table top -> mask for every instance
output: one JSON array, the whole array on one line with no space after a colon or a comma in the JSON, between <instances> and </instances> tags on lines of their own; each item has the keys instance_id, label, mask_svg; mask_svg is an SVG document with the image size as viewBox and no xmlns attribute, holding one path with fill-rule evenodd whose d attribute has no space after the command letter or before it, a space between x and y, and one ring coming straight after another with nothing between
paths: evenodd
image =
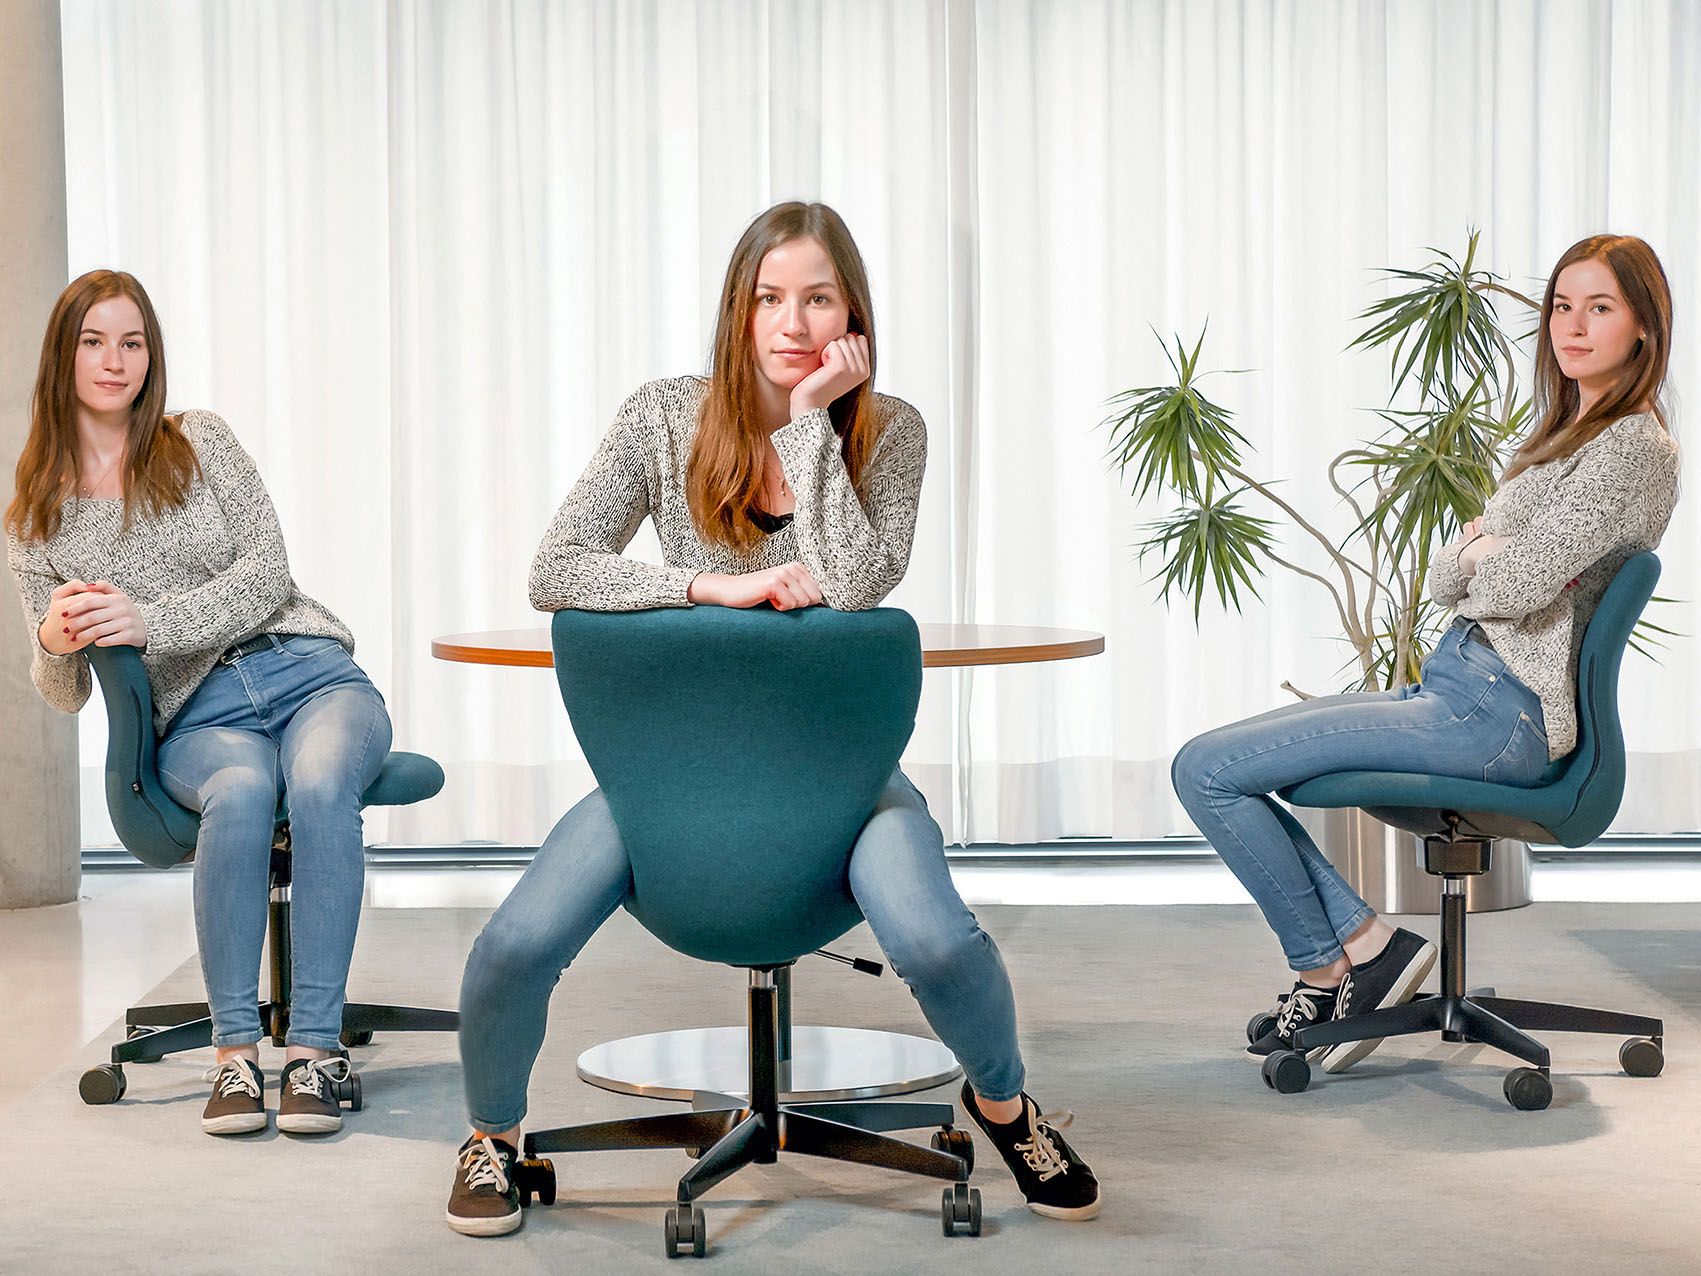
<instances>
[{"instance_id":1,"label":"table top","mask_svg":"<svg viewBox=\"0 0 1701 1276\"><path fill-rule=\"evenodd\" d=\"M919 625L923 652L923 665L928 668L1027 663L1065 660L1100 654L1105 646L1103 634L1088 631L1029 626L923 623ZM549 628L538 627L445 635L432 640L432 656L442 660L478 664L546 668L554 667Z\"/></svg>"}]
</instances>

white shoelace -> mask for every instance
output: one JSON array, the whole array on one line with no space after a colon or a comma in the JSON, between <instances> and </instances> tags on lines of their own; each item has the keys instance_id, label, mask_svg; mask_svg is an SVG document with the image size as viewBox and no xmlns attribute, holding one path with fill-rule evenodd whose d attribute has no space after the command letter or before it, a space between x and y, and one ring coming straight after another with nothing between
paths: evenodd
<instances>
[{"instance_id":1,"label":"white shoelace","mask_svg":"<svg viewBox=\"0 0 1701 1276\"><path fill-rule=\"evenodd\" d=\"M1336 1007L1334 1013L1334 1019L1342 1019L1349 1016L1349 1008L1353 991L1353 977L1350 971L1344 979L1338 991Z\"/></svg>"},{"instance_id":2,"label":"white shoelace","mask_svg":"<svg viewBox=\"0 0 1701 1276\"><path fill-rule=\"evenodd\" d=\"M1058 1130L1068 1128L1073 1122L1073 1112L1065 1111L1052 1115L1041 1115L1030 1106L1030 1129L1033 1136L1030 1141L1014 1143L1015 1150L1021 1152L1027 1165L1038 1174L1041 1183L1068 1171L1069 1163L1060 1153L1052 1138Z\"/></svg>"},{"instance_id":3,"label":"white shoelace","mask_svg":"<svg viewBox=\"0 0 1701 1276\"><path fill-rule=\"evenodd\" d=\"M352 1070L349 1061L339 1056L326 1059L309 1061L290 1075L290 1089L292 1094L310 1096L322 1099L326 1097L324 1087L325 1081L338 1082L346 1080Z\"/></svg>"},{"instance_id":4,"label":"white shoelace","mask_svg":"<svg viewBox=\"0 0 1701 1276\"><path fill-rule=\"evenodd\" d=\"M221 1064L217 1064L204 1073L203 1080L215 1083L218 1098L224 1098L240 1092L256 1099L261 1097L260 1085L255 1078L255 1073L239 1059L232 1059Z\"/></svg>"},{"instance_id":5,"label":"white shoelace","mask_svg":"<svg viewBox=\"0 0 1701 1276\"><path fill-rule=\"evenodd\" d=\"M1278 1035L1284 1039L1290 1038L1297 1029L1302 1012L1307 1022L1315 1022L1318 1017L1318 1000L1327 994L1328 990L1300 987L1291 992L1278 1017L1276 1030ZM1344 988L1337 996L1345 997ZM1339 1009L1335 1012L1338 1018Z\"/></svg>"},{"instance_id":6,"label":"white shoelace","mask_svg":"<svg viewBox=\"0 0 1701 1276\"><path fill-rule=\"evenodd\" d=\"M461 1156L460 1164L467 1187L475 1190L481 1187L492 1187L499 1193L506 1193L509 1185L509 1179L502 1165L502 1158L490 1137L486 1136L466 1149Z\"/></svg>"}]
</instances>

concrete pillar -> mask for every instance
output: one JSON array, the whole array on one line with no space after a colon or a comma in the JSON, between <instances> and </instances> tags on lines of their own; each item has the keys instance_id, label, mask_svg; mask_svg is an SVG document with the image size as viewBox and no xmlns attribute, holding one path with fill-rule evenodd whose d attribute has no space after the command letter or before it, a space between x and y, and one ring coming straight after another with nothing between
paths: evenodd
<instances>
[{"instance_id":1,"label":"concrete pillar","mask_svg":"<svg viewBox=\"0 0 1701 1276\"><path fill-rule=\"evenodd\" d=\"M59 4L54 0L5 0L0 5L0 505L11 500L15 464L28 430L29 404L42 334L51 305L68 279ZM29 678L30 641L11 572L0 572L0 910L57 904L76 899L81 882L76 720L45 705Z\"/></svg>"}]
</instances>

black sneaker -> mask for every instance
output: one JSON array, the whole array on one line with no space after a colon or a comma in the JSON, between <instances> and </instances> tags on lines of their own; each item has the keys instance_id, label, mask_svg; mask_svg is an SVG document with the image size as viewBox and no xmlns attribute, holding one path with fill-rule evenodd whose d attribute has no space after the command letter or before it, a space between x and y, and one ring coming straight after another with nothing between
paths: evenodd
<instances>
[{"instance_id":1,"label":"black sneaker","mask_svg":"<svg viewBox=\"0 0 1701 1276\"><path fill-rule=\"evenodd\" d=\"M203 1130L209 1134L224 1135L253 1132L266 1128L267 1118L263 1097L264 1075L257 1063L244 1057L235 1057L208 1070L203 1078L213 1084L213 1093L203 1111L201 1122Z\"/></svg>"},{"instance_id":2,"label":"black sneaker","mask_svg":"<svg viewBox=\"0 0 1701 1276\"><path fill-rule=\"evenodd\" d=\"M518 1189L513 1179L513 1171L518 1155L516 1149L501 1140L473 1135L459 1148L457 1169L446 1213L446 1222L455 1232L472 1236L496 1236L510 1233L521 1225L522 1215Z\"/></svg>"},{"instance_id":3,"label":"black sneaker","mask_svg":"<svg viewBox=\"0 0 1701 1276\"><path fill-rule=\"evenodd\" d=\"M339 1132L343 1123L341 1104L334 1085L346 1080L351 1071L349 1061L339 1056L320 1060L295 1060L287 1063L280 1078L280 1096L277 1120L279 1130L293 1134L325 1134Z\"/></svg>"},{"instance_id":4,"label":"black sneaker","mask_svg":"<svg viewBox=\"0 0 1701 1276\"><path fill-rule=\"evenodd\" d=\"M1344 1020L1370 1011L1404 1004L1413 998L1436 963L1438 950L1432 942L1403 928L1397 928L1383 951L1376 958L1351 970L1342 986L1335 1017ZM1326 1073L1339 1073L1366 1057L1382 1043L1383 1037L1365 1041L1347 1042L1327 1047L1322 1066Z\"/></svg>"},{"instance_id":5,"label":"black sneaker","mask_svg":"<svg viewBox=\"0 0 1701 1276\"><path fill-rule=\"evenodd\" d=\"M1057 1131L1073 1122L1071 1114L1043 1115L1025 1091L1022 1095L1023 1112L1012 1123L991 1123L980 1110L968 1082L963 1083L960 1105L996 1148L1018 1183L1029 1209L1045 1217L1081 1221L1097 1216L1101 1208L1100 1188L1094 1173Z\"/></svg>"},{"instance_id":6,"label":"black sneaker","mask_svg":"<svg viewBox=\"0 0 1701 1276\"><path fill-rule=\"evenodd\" d=\"M1274 1027L1246 1048L1246 1056L1260 1063L1272 1053L1293 1048L1293 1036L1300 1029L1329 1021L1336 1017L1338 990L1321 988L1297 980L1292 990L1278 999ZM1307 1060L1317 1059L1329 1048L1319 1047L1307 1052Z\"/></svg>"}]
</instances>

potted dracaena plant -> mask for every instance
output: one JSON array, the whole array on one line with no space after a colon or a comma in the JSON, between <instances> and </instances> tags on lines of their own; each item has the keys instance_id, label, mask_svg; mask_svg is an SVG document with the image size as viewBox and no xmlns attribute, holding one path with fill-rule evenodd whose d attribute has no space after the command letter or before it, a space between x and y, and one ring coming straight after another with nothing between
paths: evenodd
<instances>
[{"instance_id":1,"label":"potted dracaena plant","mask_svg":"<svg viewBox=\"0 0 1701 1276\"><path fill-rule=\"evenodd\" d=\"M1175 382L1126 390L1110 399L1110 455L1138 500L1156 491L1172 509L1146 525L1139 556L1162 558L1162 599L1174 593L1191 599L1196 621L1208 593L1238 610L1242 590L1256 596L1263 573L1272 564L1314 582L1329 598L1350 654L1345 690L1395 689L1417 680L1424 659L1448 621L1447 611L1428 600L1425 585L1432 554L1481 511L1498 478L1508 446L1528 425L1532 409L1518 379L1519 344L1500 308L1525 321L1540 308L1537 302L1477 263L1480 232L1471 229L1463 259L1438 249L1422 269L1386 269L1393 293L1361 311L1362 330L1348 348L1390 351L1392 389L1377 436L1328 462L1327 480L1353 518L1353 529L1336 541L1281 495L1272 480L1256 476L1244 455L1250 446L1228 410L1204 393L1203 331L1190 350L1179 336L1166 352ZM1389 911L1436 910L1434 881L1416 871L1415 838L1402 856L1389 838L1411 838L1360 812L1344 811L1309 819L1324 851L1369 899ZM1498 882L1483 881L1474 908L1527 901L1528 848L1502 843L1496 854ZM1278 514L1322 552L1318 571L1284 554L1273 520L1246 507L1254 502ZM1403 883L1371 880L1402 859L1414 869Z\"/></svg>"}]
</instances>

